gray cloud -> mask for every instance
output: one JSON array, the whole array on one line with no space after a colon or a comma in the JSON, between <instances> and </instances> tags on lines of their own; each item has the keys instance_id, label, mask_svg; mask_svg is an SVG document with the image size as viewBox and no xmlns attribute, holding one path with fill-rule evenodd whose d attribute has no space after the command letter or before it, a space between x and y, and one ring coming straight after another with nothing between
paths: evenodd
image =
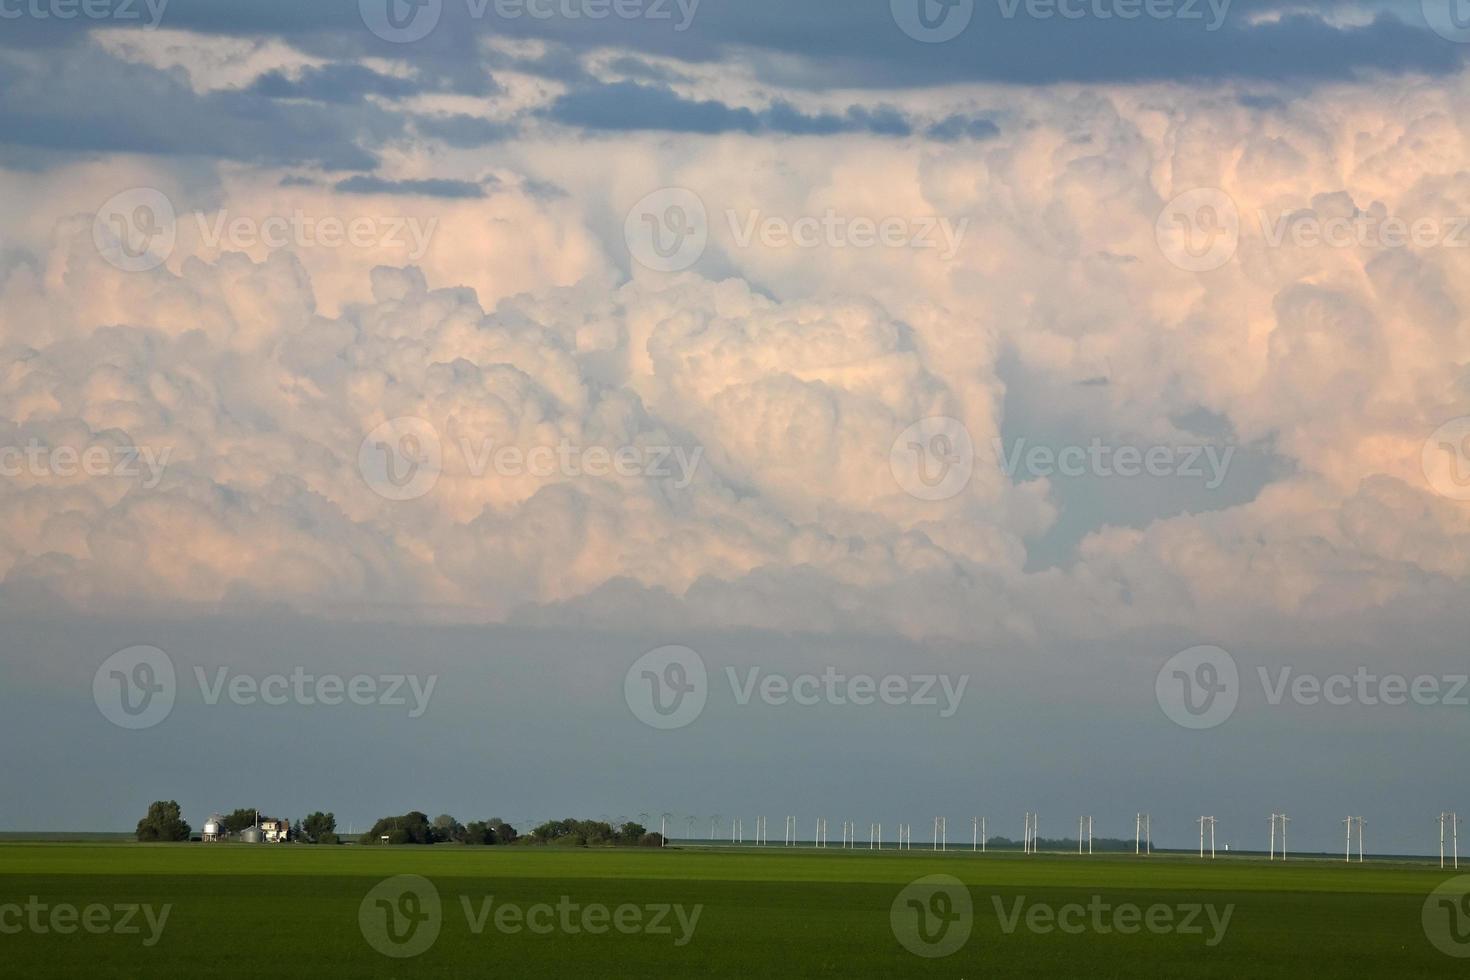
<instances>
[{"instance_id":1,"label":"gray cloud","mask_svg":"<svg viewBox=\"0 0 1470 980\"><path fill-rule=\"evenodd\" d=\"M667 88L624 82L581 89L560 97L545 112L546 117L565 125L604 130L654 130L706 134L732 132L801 135L828 135L863 132L887 136L907 136L913 130L899 111L890 107L850 107L843 115L803 113L783 101L759 112L712 100L688 101Z\"/></svg>"},{"instance_id":2,"label":"gray cloud","mask_svg":"<svg viewBox=\"0 0 1470 980\"><path fill-rule=\"evenodd\" d=\"M484 188L480 183L447 179L389 180L371 176L359 175L338 182L334 188L341 192L355 194L381 194L435 197L452 199L481 198L485 196Z\"/></svg>"},{"instance_id":3,"label":"gray cloud","mask_svg":"<svg viewBox=\"0 0 1470 980\"><path fill-rule=\"evenodd\" d=\"M67 49L67 54L45 65L17 56L0 57L0 144L59 154L128 153L219 158L274 165L314 163L328 169L374 169L377 157L359 143L375 144L402 130L402 120L376 108L285 103L253 93L227 90L196 93L179 75L120 60L95 49Z\"/></svg>"},{"instance_id":4,"label":"gray cloud","mask_svg":"<svg viewBox=\"0 0 1470 980\"><path fill-rule=\"evenodd\" d=\"M816 87L893 87L969 81L996 81L1040 84L1063 81L1132 81L1176 78L1343 79L1363 71L1443 73L1463 63L1465 52L1428 31L1416 2L1387 2L1369 24L1337 23L1334 14L1362 10L1355 2L1322 2L1310 13L1288 0L1234 0L1217 29L1207 29L1215 18L1207 3L1187 5L1194 17L1151 18L1028 16L1025 3L977 0L968 28L944 44L920 44L898 31L886 3L853 4L844 0L751 0L739 4L704 1L686 31L674 31L674 20L500 17L492 1L484 17L471 17L469 4L447 0L437 27L425 40L404 46L379 41L364 28L355 4L234 3L229 0L197 0L170 6L165 26L228 34L282 34L306 49L339 57L348 50L409 59L472 84L474 74L463 67L479 58L477 42L491 38L535 38L578 51L621 48L696 62L727 60L739 52L780 54L796 60L773 69L772 79ZM29 22L23 29L53 39L78 34L76 24ZM554 49L544 56L548 77L571 66Z\"/></svg>"}]
</instances>

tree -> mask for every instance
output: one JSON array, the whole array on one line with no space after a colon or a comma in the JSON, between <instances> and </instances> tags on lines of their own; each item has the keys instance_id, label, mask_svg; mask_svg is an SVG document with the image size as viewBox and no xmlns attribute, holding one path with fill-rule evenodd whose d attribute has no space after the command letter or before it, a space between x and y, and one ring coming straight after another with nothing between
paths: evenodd
<instances>
[{"instance_id":1,"label":"tree","mask_svg":"<svg viewBox=\"0 0 1470 980\"><path fill-rule=\"evenodd\" d=\"M465 827L463 843L470 845L493 845L499 843L495 830L488 821L473 821Z\"/></svg>"},{"instance_id":2,"label":"tree","mask_svg":"<svg viewBox=\"0 0 1470 980\"><path fill-rule=\"evenodd\" d=\"M335 832L336 824L334 814L317 811L307 816L299 823L298 828L301 839L314 844L337 844L337 836Z\"/></svg>"},{"instance_id":3,"label":"tree","mask_svg":"<svg viewBox=\"0 0 1470 980\"><path fill-rule=\"evenodd\" d=\"M362 844L379 844L385 836L390 844L431 844L435 842L436 834L425 813L413 811L401 816L380 818L367 833L360 838Z\"/></svg>"},{"instance_id":4,"label":"tree","mask_svg":"<svg viewBox=\"0 0 1470 980\"><path fill-rule=\"evenodd\" d=\"M630 821L615 829L606 821L568 819L548 821L534 828L528 841L534 843L567 846L662 846L662 838L656 833L650 834L642 824Z\"/></svg>"},{"instance_id":5,"label":"tree","mask_svg":"<svg viewBox=\"0 0 1470 980\"><path fill-rule=\"evenodd\" d=\"M240 808L235 810L229 815L222 818L222 831L228 835L236 834L245 829L255 825L257 818L257 810L253 808Z\"/></svg>"},{"instance_id":6,"label":"tree","mask_svg":"<svg viewBox=\"0 0 1470 980\"><path fill-rule=\"evenodd\" d=\"M491 818L488 823L495 836L495 843L506 844L514 843L519 837L517 830L511 825L498 818Z\"/></svg>"},{"instance_id":7,"label":"tree","mask_svg":"<svg viewBox=\"0 0 1470 980\"><path fill-rule=\"evenodd\" d=\"M147 816L138 822L136 832L138 841L181 841L189 839L191 832L190 825L182 820L179 804L174 801L156 801L150 805Z\"/></svg>"},{"instance_id":8,"label":"tree","mask_svg":"<svg viewBox=\"0 0 1470 980\"><path fill-rule=\"evenodd\" d=\"M443 842L464 842L466 828L450 815L442 814L434 819L433 826L436 840Z\"/></svg>"}]
</instances>

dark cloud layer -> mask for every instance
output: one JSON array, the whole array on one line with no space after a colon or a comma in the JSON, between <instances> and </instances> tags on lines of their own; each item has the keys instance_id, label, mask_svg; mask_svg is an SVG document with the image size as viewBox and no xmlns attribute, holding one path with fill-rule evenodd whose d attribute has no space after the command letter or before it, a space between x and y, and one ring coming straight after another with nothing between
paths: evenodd
<instances>
[{"instance_id":1,"label":"dark cloud layer","mask_svg":"<svg viewBox=\"0 0 1470 980\"><path fill-rule=\"evenodd\" d=\"M378 109L280 102L253 92L227 91L196 93L177 74L119 61L92 48L51 61L44 71L32 61L0 61L0 144L66 155L117 152L175 156L199 156L267 164L313 163L330 170L368 170L377 167L377 156L365 148L401 131L402 121Z\"/></svg>"},{"instance_id":2,"label":"dark cloud layer","mask_svg":"<svg viewBox=\"0 0 1470 980\"><path fill-rule=\"evenodd\" d=\"M889 4L875 0L702 0L687 21L677 0L644 6L667 15L620 18L505 16L493 0L443 0L435 27L424 39L408 44L388 43L369 32L357 3L320 4L261 0L175 0L167 6L162 26L226 34L282 34L297 45L332 58L364 53L411 59L455 79L458 85L473 85L485 40L531 38L553 41L574 50L620 48L698 62L774 53L793 57L771 67L774 80L814 87L887 87L981 80L1026 83L1148 80L1179 78L1327 79L1348 77L1363 70L1442 73L1462 63L1465 46L1451 44L1429 31L1418 3L1403 3L1364 26L1335 26L1330 19L1278 0L1158 0L1174 17L1119 16L1115 0L1067 3L1068 17L1053 3L1029 5L1023 0L974 0L972 18L959 36L943 43L920 43L899 30ZM74 38L86 29L80 22L22 20L7 27L11 42L28 46ZM547 74L576 72L575 63L553 48L541 57ZM414 10L401 0L366 0L397 5L404 16ZM1323 3L1313 8L1326 14L1347 4Z\"/></svg>"},{"instance_id":3,"label":"dark cloud layer","mask_svg":"<svg viewBox=\"0 0 1470 980\"><path fill-rule=\"evenodd\" d=\"M485 196L484 188L479 183L444 179L406 180L395 181L360 175L340 181L334 187L339 192L362 194L384 194L422 196L455 199L481 198Z\"/></svg>"},{"instance_id":4,"label":"dark cloud layer","mask_svg":"<svg viewBox=\"0 0 1470 980\"><path fill-rule=\"evenodd\" d=\"M653 130L711 134L730 132L800 135L831 135L860 132L889 136L908 136L913 129L897 109L852 107L842 114L805 114L782 101L760 112L742 107L731 107L715 100L693 101L683 99L669 89L625 82L581 89L558 99L546 112L547 117L559 123L583 128L620 131Z\"/></svg>"}]
</instances>

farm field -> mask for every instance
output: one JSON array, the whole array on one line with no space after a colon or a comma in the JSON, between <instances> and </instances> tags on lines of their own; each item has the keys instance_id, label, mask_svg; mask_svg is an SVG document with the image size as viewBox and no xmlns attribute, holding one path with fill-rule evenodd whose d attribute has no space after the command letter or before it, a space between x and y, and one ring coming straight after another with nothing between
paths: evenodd
<instances>
[{"instance_id":1,"label":"farm field","mask_svg":"<svg viewBox=\"0 0 1470 980\"><path fill-rule=\"evenodd\" d=\"M31 977L443 977L496 975L526 977L1180 976L1462 976L1467 962L1438 949L1426 930L1424 911L1430 892L1457 875L1420 865L1374 862L1350 867L1320 859L1271 864L1251 859L993 854L772 849L583 850L540 847L365 847L0 843L0 940L7 975ZM1464 920L1446 905L1445 934Z\"/></svg>"}]
</instances>

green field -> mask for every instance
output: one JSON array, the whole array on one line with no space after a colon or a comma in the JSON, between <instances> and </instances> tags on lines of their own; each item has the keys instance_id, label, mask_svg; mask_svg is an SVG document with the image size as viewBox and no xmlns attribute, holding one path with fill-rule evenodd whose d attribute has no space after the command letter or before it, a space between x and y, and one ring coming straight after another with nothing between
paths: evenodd
<instances>
[{"instance_id":1,"label":"green field","mask_svg":"<svg viewBox=\"0 0 1470 980\"><path fill-rule=\"evenodd\" d=\"M0 843L0 946L6 976L259 977L988 976L1464 976L1470 960L1453 958L1430 942L1422 916L1430 892L1456 875L1421 866L1300 861L1284 865L1237 858L1203 862L1178 856L1123 857L785 849L580 850L537 847L357 847ZM905 887L936 873L960 879L974 912L967 923L953 900ZM931 953L962 937L963 922L971 931L951 955L933 958L912 953L899 938ZM1446 903L1445 922L1470 926ZM923 910L927 940L911 926Z\"/></svg>"}]
</instances>

